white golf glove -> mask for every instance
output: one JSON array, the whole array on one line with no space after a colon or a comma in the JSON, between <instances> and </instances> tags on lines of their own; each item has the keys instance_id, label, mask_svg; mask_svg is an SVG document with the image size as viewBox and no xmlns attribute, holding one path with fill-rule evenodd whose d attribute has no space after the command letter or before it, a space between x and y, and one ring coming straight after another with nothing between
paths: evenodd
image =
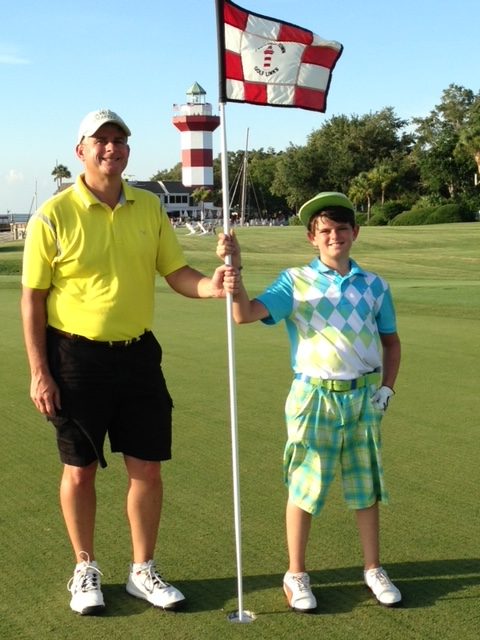
<instances>
[{"instance_id":1,"label":"white golf glove","mask_svg":"<svg viewBox=\"0 0 480 640\"><path fill-rule=\"evenodd\" d=\"M387 386L381 386L375 393L372 397L371 400L374 407L384 413L387 409L390 398L394 395L394 391Z\"/></svg>"}]
</instances>

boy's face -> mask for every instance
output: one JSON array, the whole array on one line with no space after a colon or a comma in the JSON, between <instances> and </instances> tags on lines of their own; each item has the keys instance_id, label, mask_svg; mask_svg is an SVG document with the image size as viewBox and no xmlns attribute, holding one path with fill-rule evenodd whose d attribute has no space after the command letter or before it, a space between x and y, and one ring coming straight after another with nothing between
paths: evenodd
<instances>
[{"instance_id":1,"label":"boy's face","mask_svg":"<svg viewBox=\"0 0 480 640\"><path fill-rule=\"evenodd\" d=\"M308 232L307 236L311 244L316 247L323 262L329 263L329 261L335 262L344 260L349 258L351 247L359 232L359 226L352 227L348 222L336 222L324 216L318 216L313 222L312 230Z\"/></svg>"}]
</instances>

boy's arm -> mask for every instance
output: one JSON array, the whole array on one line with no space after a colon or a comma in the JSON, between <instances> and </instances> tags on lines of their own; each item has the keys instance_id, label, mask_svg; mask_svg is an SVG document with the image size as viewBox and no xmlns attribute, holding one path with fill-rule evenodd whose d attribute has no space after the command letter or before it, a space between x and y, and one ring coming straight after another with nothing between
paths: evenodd
<instances>
[{"instance_id":1,"label":"boy's arm","mask_svg":"<svg viewBox=\"0 0 480 640\"><path fill-rule=\"evenodd\" d=\"M371 400L374 407L384 413L388 406L389 400L394 394L394 387L400 364L401 350L400 341L397 333L391 334L380 334L380 338L383 350L383 374L381 387L376 391Z\"/></svg>"},{"instance_id":2,"label":"boy's arm","mask_svg":"<svg viewBox=\"0 0 480 640\"><path fill-rule=\"evenodd\" d=\"M269 317L269 312L267 309L259 300L255 299L250 300L249 296L243 284L241 276L238 285L238 292L233 294L232 303L232 313L234 321L238 324L250 323Z\"/></svg>"},{"instance_id":3,"label":"boy's arm","mask_svg":"<svg viewBox=\"0 0 480 640\"><path fill-rule=\"evenodd\" d=\"M399 337L397 333L393 333L391 334L380 334L380 337L383 349L383 373L382 386L386 386L393 390L400 366L401 352L401 345Z\"/></svg>"},{"instance_id":4,"label":"boy's arm","mask_svg":"<svg viewBox=\"0 0 480 640\"><path fill-rule=\"evenodd\" d=\"M238 324L249 323L269 317L269 313L266 307L259 301L255 299L250 300L249 296L242 281L241 272L242 267L240 246L236 235L232 232L229 236L223 233L219 233L216 253L221 260L225 260L226 256L230 256L232 265L238 277L230 283L225 282L225 290L232 295L232 313L234 321Z\"/></svg>"}]
</instances>

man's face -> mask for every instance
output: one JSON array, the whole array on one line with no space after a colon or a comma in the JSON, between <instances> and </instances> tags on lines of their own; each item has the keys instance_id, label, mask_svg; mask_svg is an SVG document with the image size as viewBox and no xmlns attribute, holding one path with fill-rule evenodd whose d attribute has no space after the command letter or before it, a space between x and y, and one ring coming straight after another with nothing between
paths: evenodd
<instances>
[{"instance_id":1,"label":"man's face","mask_svg":"<svg viewBox=\"0 0 480 640\"><path fill-rule=\"evenodd\" d=\"M77 145L76 151L77 155L84 165L87 174L101 176L121 176L127 165L129 156L128 138L122 129L114 124L108 123L101 126L92 136L83 138L82 142Z\"/></svg>"}]
</instances>

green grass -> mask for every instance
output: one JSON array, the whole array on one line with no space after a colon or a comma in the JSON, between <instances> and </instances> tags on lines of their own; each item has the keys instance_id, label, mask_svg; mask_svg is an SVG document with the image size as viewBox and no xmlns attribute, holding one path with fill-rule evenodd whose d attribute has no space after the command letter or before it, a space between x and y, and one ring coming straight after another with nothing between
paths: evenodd
<instances>
[{"instance_id":1,"label":"green grass","mask_svg":"<svg viewBox=\"0 0 480 640\"><path fill-rule=\"evenodd\" d=\"M108 454L109 469L99 472L97 550L103 572L108 611L102 618L80 618L69 612L67 585L73 560L58 508L59 465L51 426L38 415L28 399L29 380L19 321L19 277L14 275L0 277L1 338L0 343L0 433L2 440L0 535L2 543L2 596L0 600L0 635L6 639L109 638L186 640L310 638L477 639L480 623L479 472L480 288L480 224L362 229L353 255L361 264L386 276L393 286L404 356L395 395L384 422L384 454L392 505L381 509L383 562L404 593L404 608L390 611L376 605L361 584L361 556L352 517L343 504L338 482L323 514L313 524L308 562L319 605L319 615L294 615L286 609L280 587L286 559L283 526L285 491L280 477L284 438L283 405L291 378L285 329L251 325L235 329L239 444L241 479L243 587L245 608L257 613L257 620L248 626L228 623L226 615L237 607L225 313L223 302L186 300L171 292L158 280L155 329L164 349L164 367L175 404L174 460L164 465L166 496L157 556L167 577L186 593L190 605L184 613L166 614L128 596L123 589L131 550L124 515L125 478L120 458ZM251 293L258 293L281 269L308 261L313 254L301 228L239 229L238 234L244 250L244 277ZM210 272L214 265L215 238L179 235L192 264ZM5 244L0 247L0 265L16 253Z\"/></svg>"},{"instance_id":2,"label":"green grass","mask_svg":"<svg viewBox=\"0 0 480 640\"><path fill-rule=\"evenodd\" d=\"M20 274L21 270L21 263L23 248L23 242L9 242L11 243L0 244L0 276Z\"/></svg>"}]
</instances>

